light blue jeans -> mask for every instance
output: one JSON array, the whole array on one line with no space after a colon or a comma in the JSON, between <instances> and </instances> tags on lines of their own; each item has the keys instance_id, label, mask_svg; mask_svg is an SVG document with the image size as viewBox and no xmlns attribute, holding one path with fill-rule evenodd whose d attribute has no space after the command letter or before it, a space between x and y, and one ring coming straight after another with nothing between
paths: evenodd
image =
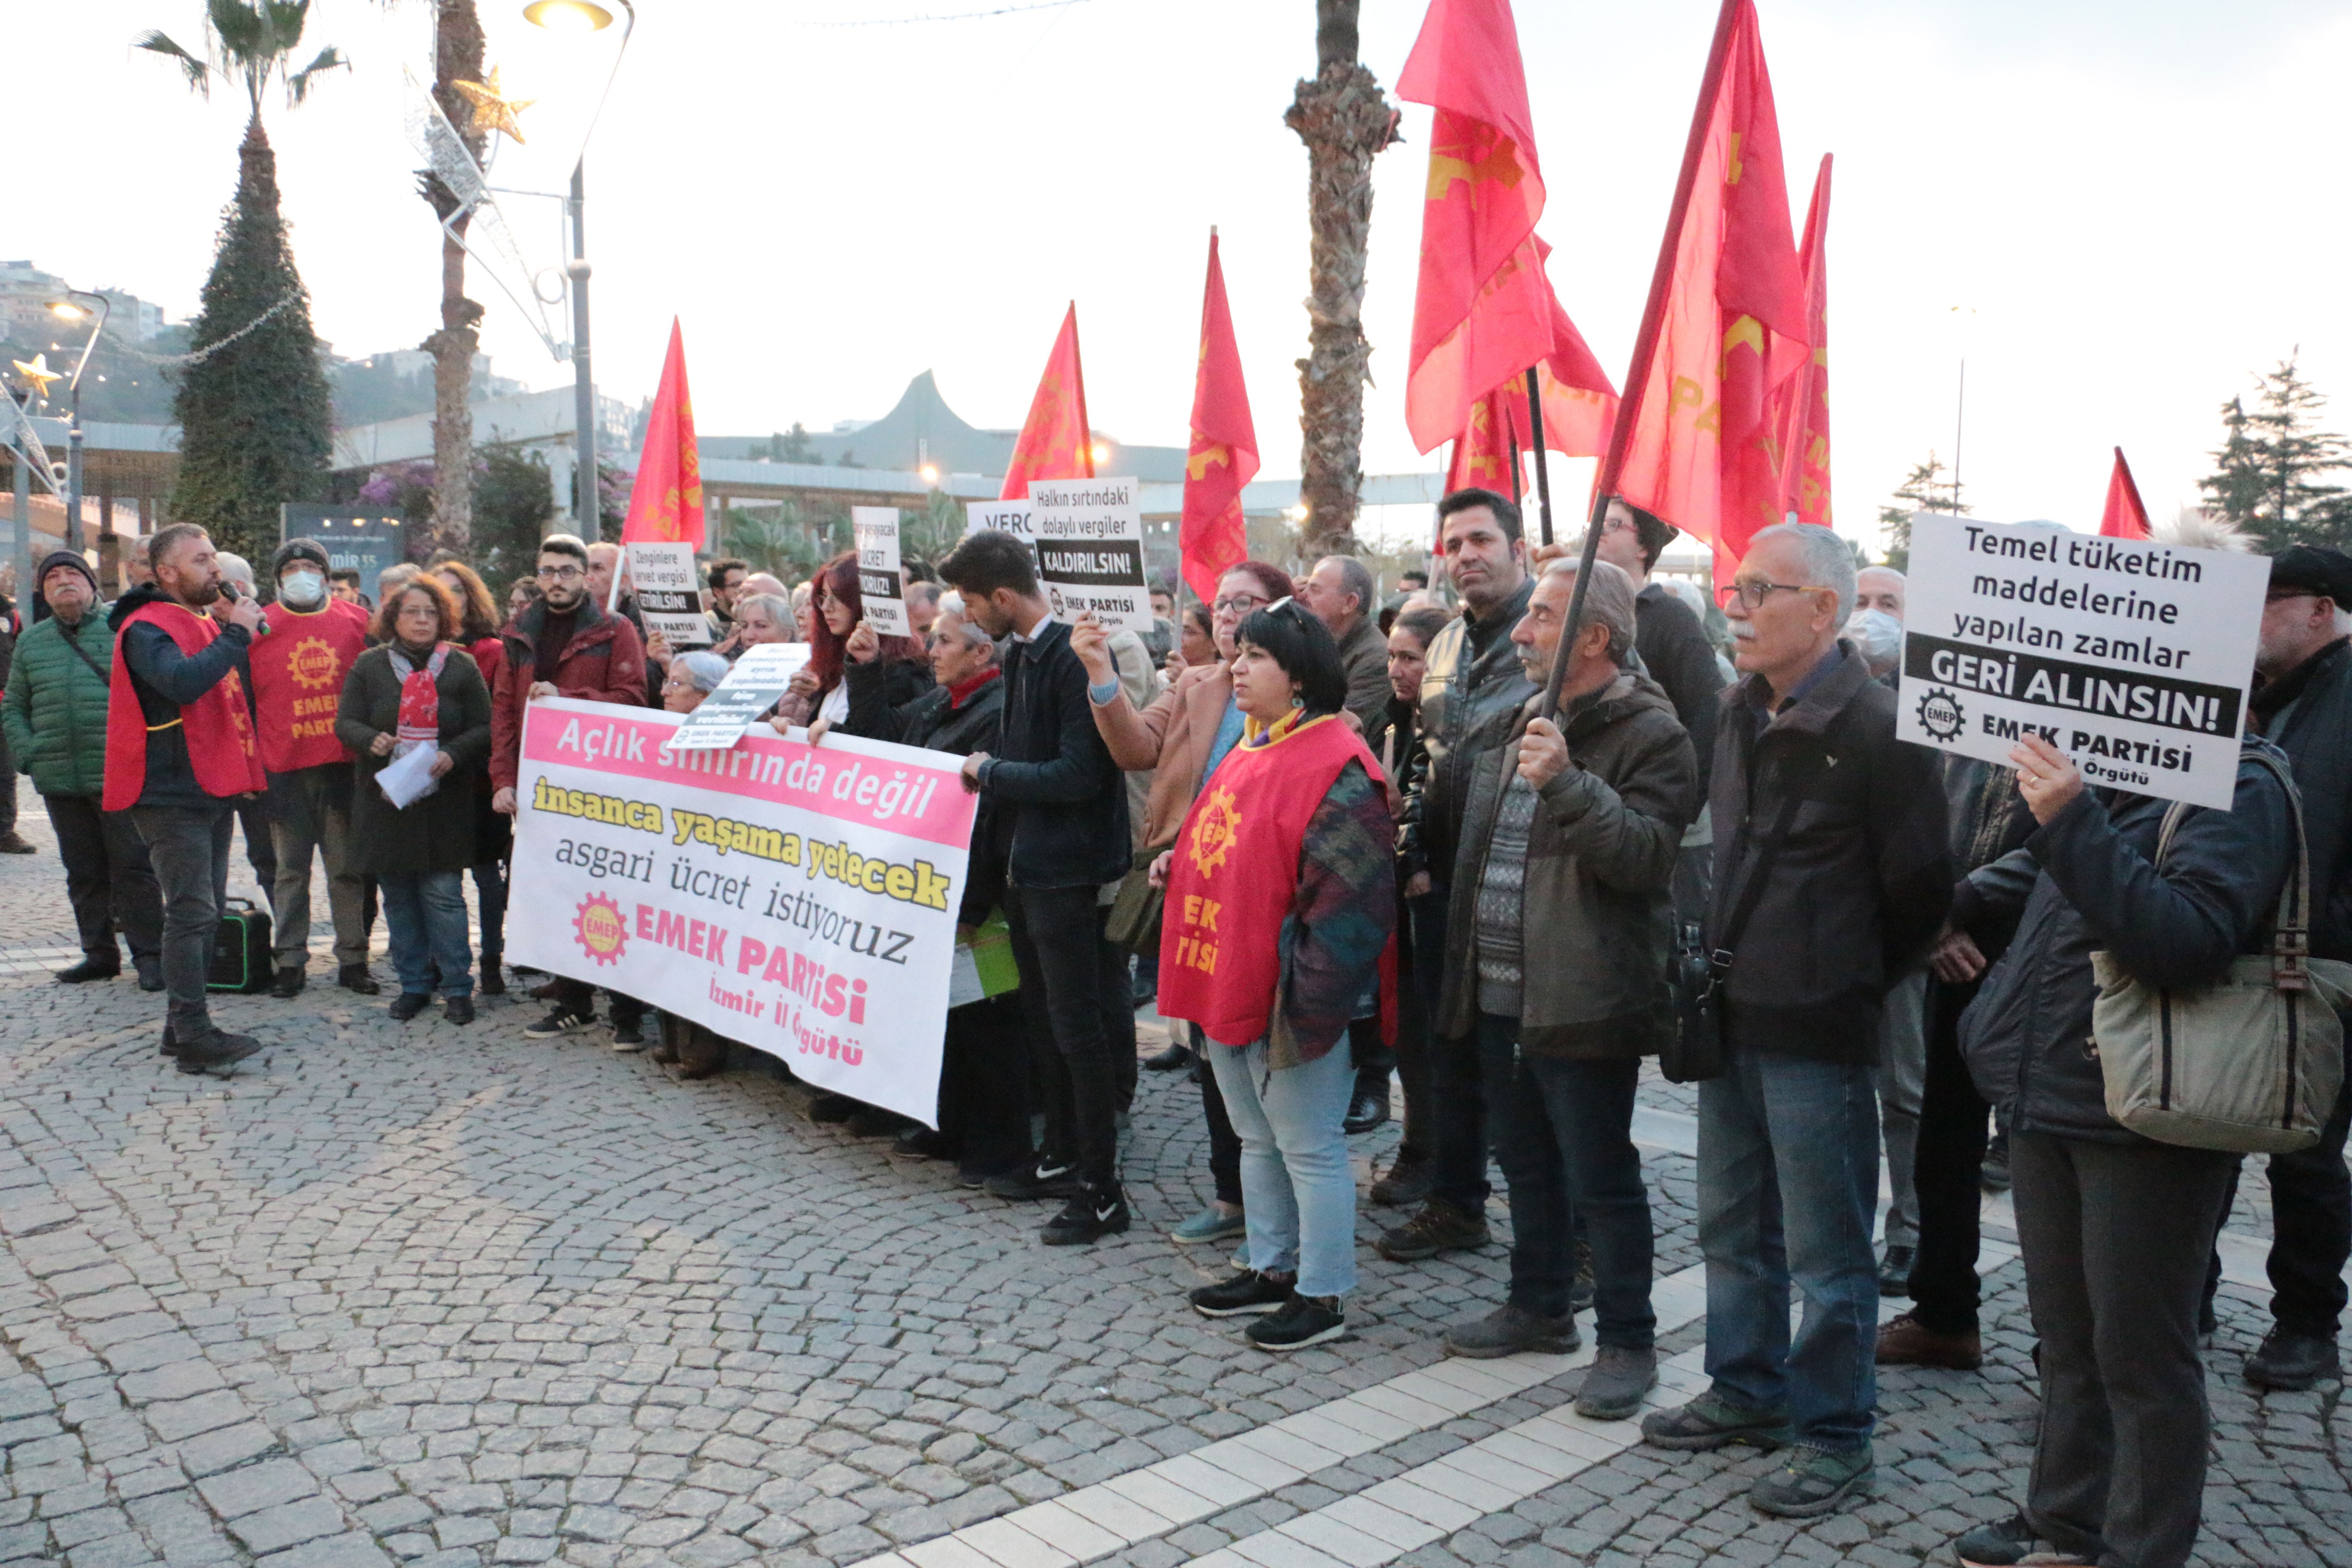
<instances>
[{"instance_id":1,"label":"light blue jeans","mask_svg":"<svg viewBox=\"0 0 2352 1568\"><path fill-rule=\"evenodd\" d=\"M1872 1435L1879 1288L1872 1237L1880 1150L1875 1069L1751 1049L1733 1049L1727 1072L1699 1084L1697 1197L1707 1297L1706 1369L1719 1393L1748 1407L1788 1411L1799 1443L1847 1451L1867 1444ZM1792 1342L1789 1327L1791 1283L1802 1300L1802 1317Z\"/></svg>"},{"instance_id":2,"label":"light blue jeans","mask_svg":"<svg viewBox=\"0 0 2352 1568\"><path fill-rule=\"evenodd\" d=\"M1354 1087L1354 1068L1344 1035L1321 1058L1277 1072L1271 1069L1266 1040L1238 1049L1208 1040L1203 1046L1242 1148L1240 1170L1251 1267L1259 1271L1297 1272L1298 1293L1313 1297L1342 1296L1355 1286L1355 1186L1342 1125Z\"/></svg>"},{"instance_id":3,"label":"light blue jeans","mask_svg":"<svg viewBox=\"0 0 2352 1568\"><path fill-rule=\"evenodd\" d=\"M470 996L473 992L469 936L460 871L378 873L380 898L387 926L389 952L404 994L431 994L436 989L427 977L437 970L437 992L445 997Z\"/></svg>"}]
</instances>

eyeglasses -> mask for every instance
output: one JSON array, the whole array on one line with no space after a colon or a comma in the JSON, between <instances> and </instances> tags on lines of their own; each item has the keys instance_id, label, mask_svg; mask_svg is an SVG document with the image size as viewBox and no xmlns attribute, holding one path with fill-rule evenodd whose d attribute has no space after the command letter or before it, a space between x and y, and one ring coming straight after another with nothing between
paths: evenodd
<instances>
[{"instance_id":1,"label":"eyeglasses","mask_svg":"<svg viewBox=\"0 0 2352 1568\"><path fill-rule=\"evenodd\" d=\"M559 567L540 566L535 574L541 581L560 581L568 582L581 579L584 574L584 569L575 564L568 564Z\"/></svg>"},{"instance_id":2,"label":"eyeglasses","mask_svg":"<svg viewBox=\"0 0 2352 1568\"><path fill-rule=\"evenodd\" d=\"M1742 580L1715 589L1719 605L1727 607L1735 596L1748 611L1759 608L1771 593L1776 591L1793 592L1830 591L1821 585L1783 584L1755 580Z\"/></svg>"},{"instance_id":3,"label":"eyeglasses","mask_svg":"<svg viewBox=\"0 0 2352 1568\"><path fill-rule=\"evenodd\" d=\"M1270 603L1264 595L1235 595L1220 597L1213 601L1212 607L1214 612L1220 614L1244 612Z\"/></svg>"}]
</instances>

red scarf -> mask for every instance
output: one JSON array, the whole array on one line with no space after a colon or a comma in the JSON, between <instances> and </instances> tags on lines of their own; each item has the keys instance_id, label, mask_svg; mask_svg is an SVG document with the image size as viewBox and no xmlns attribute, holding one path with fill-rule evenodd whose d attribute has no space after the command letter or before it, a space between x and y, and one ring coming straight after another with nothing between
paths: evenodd
<instances>
[{"instance_id":1,"label":"red scarf","mask_svg":"<svg viewBox=\"0 0 2352 1568\"><path fill-rule=\"evenodd\" d=\"M133 681L122 642L131 626L143 623L161 626L184 656L194 657L220 634L213 620L176 603L158 600L143 605L119 626L110 679L102 810L126 810L137 804L145 788L149 729ZM158 729L183 728L195 781L207 795L225 799L262 792L268 786L257 756L242 680L233 668L220 681Z\"/></svg>"},{"instance_id":2,"label":"red scarf","mask_svg":"<svg viewBox=\"0 0 2352 1568\"><path fill-rule=\"evenodd\" d=\"M975 694L1002 675L1001 667L992 666L981 673L948 687L951 710L960 710Z\"/></svg>"},{"instance_id":3,"label":"red scarf","mask_svg":"<svg viewBox=\"0 0 2352 1568\"><path fill-rule=\"evenodd\" d=\"M452 649L450 645L439 644L421 667L415 665L404 649L395 642L386 647L394 670L402 677L394 758L402 756L422 745L437 743L439 733L439 696L436 683Z\"/></svg>"}]
</instances>

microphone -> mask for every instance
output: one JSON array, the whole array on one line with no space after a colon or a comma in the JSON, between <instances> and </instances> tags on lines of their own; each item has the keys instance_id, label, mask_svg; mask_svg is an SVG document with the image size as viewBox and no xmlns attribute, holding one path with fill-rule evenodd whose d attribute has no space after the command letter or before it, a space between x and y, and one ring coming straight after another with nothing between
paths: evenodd
<instances>
[{"instance_id":1,"label":"microphone","mask_svg":"<svg viewBox=\"0 0 2352 1568\"><path fill-rule=\"evenodd\" d=\"M234 580L224 578L221 584L221 594L233 605L243 596L241 586ZM255 637L268 636L270 628L265 614L257 624L254 633Z\"/></svg>"}]
</instances>

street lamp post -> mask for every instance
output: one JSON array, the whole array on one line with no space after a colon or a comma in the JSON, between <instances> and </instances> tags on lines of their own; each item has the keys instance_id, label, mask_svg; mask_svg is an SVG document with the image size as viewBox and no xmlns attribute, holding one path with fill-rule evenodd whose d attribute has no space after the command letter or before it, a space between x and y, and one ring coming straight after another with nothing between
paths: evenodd
<instances>
[{"instance_id":1,"label":"street lamp post","mask_svg":"<svg viewBox=\"0 0 2352 1568\"><path fill-rule=\"evenodd\" d=\"M62 321L78 321L90 318L91 312L74 301L86 299L97 302L96 318L69 382L68 468L66 515L66 549L80 553L85 548L82 517L84 435L79 404L80 381L110 311L110 302L105 296L68 289L66 298L48 302L49 311Z\"/></svg>"},{"instance_id":2,"label":"street lamp post","mask_svg":"<svg viewBox=\"0 0 2352 1568\"><path fill-rule=\"evenodd\" d=\"M572 254L565 268L572 300L575 386L575 522L583 541L596 542L601 530L600 489L597 466L596 414L592 360L588 289L592 268L584 254L584 149L587 137L583 135L582 154L572 174L567 206L571 221ZM522 9L525 19L550 31L599 32L614 21L613 13L593 0L533 0ZM635 27L635 15L632 0L617 0L626 18L622 42L604 87L607 94ZM604 99L600 96L595 114L600 115Z\"/></svg>"}]
</instances>

